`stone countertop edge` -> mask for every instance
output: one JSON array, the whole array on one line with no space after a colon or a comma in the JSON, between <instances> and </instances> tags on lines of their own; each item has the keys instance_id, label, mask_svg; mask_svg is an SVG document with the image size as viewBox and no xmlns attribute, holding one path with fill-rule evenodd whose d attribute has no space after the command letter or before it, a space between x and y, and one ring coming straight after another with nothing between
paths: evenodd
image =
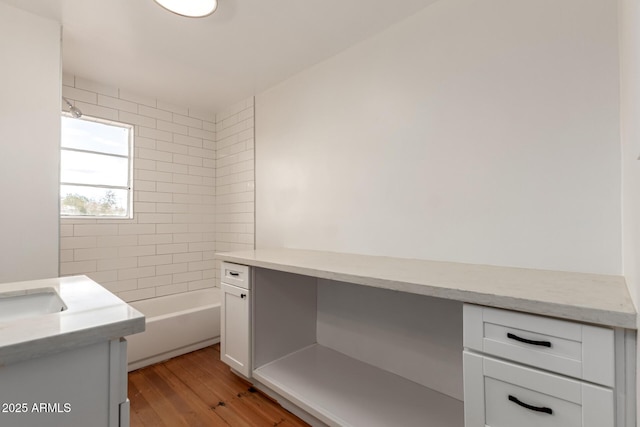
<instances>
[{"instance_id":1,"label":"stone countertop edge","mask_svg":"<svg viewBox=\"0 0 640 427\"><path fill-rule=\"evenodd\" d=\"M604 326L637 330L637 315L623 276L519 268L400 258L293 249L259 249L257 250L216 253L217 260L321 278L441 298L589 323Z\"/></svg>"},{"instance_id":2,"label":"stone countertop edge","mask_svg":"<svg viewBox=\"0 0 640 427\"><path fill-rule=\"evenodd\" d=\"M45 356L138 333L145 330L145 316L97 283L85 276L70 276L65 277L18 282L4 283L0 284L0 293L5 293L42 288L54 288L67 307L65 311L4 322L0 322L0 366Z\"/></svg>"}]
</instances>

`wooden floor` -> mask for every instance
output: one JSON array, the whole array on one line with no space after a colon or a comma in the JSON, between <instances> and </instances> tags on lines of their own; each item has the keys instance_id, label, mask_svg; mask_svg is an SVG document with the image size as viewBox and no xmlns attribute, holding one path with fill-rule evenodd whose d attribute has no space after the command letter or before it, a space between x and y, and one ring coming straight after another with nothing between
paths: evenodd
<instances>
[{"instance_id":1,"label":"wooden floor","mask_svg":"<svg viewBox=\"0 0 640 427\"><path fill-rule=\"evenodd\" d=\"M128 395L131 402L131 427L227 426L240 427L278 426L283 427L309 425L284 409L265 395L252 388L250 384L231 373L230 368L220 361L219 344L129 373L128 386Z\"/></svg>"}]
</instances>

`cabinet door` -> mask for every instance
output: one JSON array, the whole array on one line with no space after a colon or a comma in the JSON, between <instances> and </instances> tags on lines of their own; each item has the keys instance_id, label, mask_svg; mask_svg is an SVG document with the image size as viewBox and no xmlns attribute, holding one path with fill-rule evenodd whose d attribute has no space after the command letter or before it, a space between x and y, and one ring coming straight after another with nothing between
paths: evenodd
<instances>
[{"instance_id":1,"label":"cabinet door","mask_svg":"<svg viewBox=\"0 0 640 427\"><path fill-rule=\"evenodd\" d=\"M235 286L222 283L221 326L221 360L246 377L250 377L250 291Z\"/></svg>"},{"instance_id":2,"label":"cabinet door","mask_svg":"<svg viewBox=\"0 0 640 427\"><path fill-rule=\"evenodd\" d=\"M105 341L95 344L83 346L43 357L31 359L5 365L0 368L0 427L32 427L36 426L57 427L81 426L102 427L113 427L118 425L117 402L112 402L110 395L113 379L119 376L120 372L113 373L109 342Z\"/></svg>"}]
</instances>

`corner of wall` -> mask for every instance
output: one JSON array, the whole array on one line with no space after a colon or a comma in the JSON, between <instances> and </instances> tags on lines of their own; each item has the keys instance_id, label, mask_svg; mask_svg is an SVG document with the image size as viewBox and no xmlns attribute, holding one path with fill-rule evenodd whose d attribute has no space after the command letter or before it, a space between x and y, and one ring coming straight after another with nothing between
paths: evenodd
<instances>
[{"instance_id":1,"label":"corner of wall","mask_svg":"<svg viewBox=\"0 0 640 427\"><path fill-rule=\"evenodd\" d=\"M255 126L254 117L254 98L252 97L236 104L222 112L216 113L216 196L215 200L216 210L216 251L220 252L253 249L255 245L255 177L254 130ZM219 277L219 268L216 277Z\"/></svg>"}]
</instances>

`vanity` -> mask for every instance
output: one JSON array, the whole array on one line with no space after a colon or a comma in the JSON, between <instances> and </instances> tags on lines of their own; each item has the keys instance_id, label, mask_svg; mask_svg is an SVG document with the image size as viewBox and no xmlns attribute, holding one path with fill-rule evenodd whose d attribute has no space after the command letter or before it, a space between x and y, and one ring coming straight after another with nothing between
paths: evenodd
<instances>
[{"instance_id":1,"label":"vanity","mask_svg":"<svg viewBox=\"0 0 640 427\"><path fill-rule=\"evenodd\" d=\"M216 254L221 263L222 314L221 357L233 370L312 425L353 426L523 427L634 427L636 423L636 312L622 277L563 272L288 249L263 249Z\"/></svg>"},{"instance_id":2,"label":"vanity","mask_svg":"<svg viewBox=\"0 0 640 427\"><path fill-rule=\"evenodd\" d=\"M52 426L57 427L80 426L129 427L129 402L127 396L127 350L125 336L145 331L144 316L101 286L85 276L68 277L0 284L0 425L16 427Z\"/></svg>"}]
</instances>

